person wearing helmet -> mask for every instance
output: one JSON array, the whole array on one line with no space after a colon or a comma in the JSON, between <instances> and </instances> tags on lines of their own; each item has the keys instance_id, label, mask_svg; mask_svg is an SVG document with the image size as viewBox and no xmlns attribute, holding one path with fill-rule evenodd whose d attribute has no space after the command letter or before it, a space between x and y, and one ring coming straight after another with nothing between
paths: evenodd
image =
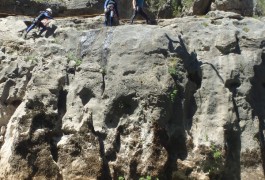
<instances>
[{"instance_id":1,"label":"person wearing helmet","mask_svg":"<svg viewBox=\"0 0 265 180\"><path fill-rule=\"evenodd\" d=\"M116 13L118 20L119 18L119 14L117 6L117 2L114 0L106 0L104 4L104 8L105 18L105 25L107 25L107 19L110 13L110 11L109 6L112 5L114 6L114 9Z\"/></svg>"},{"instance_id":2,"label":"person wearing helmet","mask_svg":"<svg viewBox=\"0 0 265 180\"><path fill-rule=\"evenodd\" d=\"M45 11L41 11L38 17L35 18L32 23L26 30L25 37L24 35L25 39L27 35L34 27L38 26L42 28L40 32L39 33L40 36L47 28L46 27L48 23L47 24L48 19L53 19L53 17L51 17L52 13L52 10L49 8L48 7Z\"/></svg>"},{"instance_id":3,"label":"person wearing helmet","mask_svg":"<svg viewBox=\"0 0 265 180\"><path fill-rule=\"evenodd\" d=\"M151 23L150 22L150 20L146 14L143 10L144 2L144 0L132 0L132 4L134 11L134 12L131 18L131 24L133 24L134 19L137 15L138 13L145 19L147 24Z\"/></svg>"}]
</instances>

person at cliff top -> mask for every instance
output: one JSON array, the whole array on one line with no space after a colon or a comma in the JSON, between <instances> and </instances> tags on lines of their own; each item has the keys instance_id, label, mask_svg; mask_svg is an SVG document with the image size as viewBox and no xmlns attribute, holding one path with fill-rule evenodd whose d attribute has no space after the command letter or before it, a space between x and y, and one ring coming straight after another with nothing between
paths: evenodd
<instances>
[{"instance_id":1,"label":"person at cliff top","mask_svg":"<svg viewBox=\"0 0 265 180\"><path fill-rule=\"evenodd\" d=\"M133 14L131 18L131 24L133 24L134 19L138 13L145 19L147 24L150 23L150 20L146 14L143 10L144 2L144 0L132 0L132 5L134 10Z\"/></svg>"},{"instance_id":2,"label":"person at cliff top","mask_svg":"<svg viewBox=\"0 0 265 180\"><path fill-rule=\"evenodd\" d=\"M48 7L45 11L41 11L38 17L35 18L30 26L26 29L25 37L25 39L27 35L34 27L38 26L42 28L40 32L39 33L40 36L47 28L46 26L48 25L49 21L47 20L52 19L54 18L52 16L51 18L52 12L53 11L49 8Z\"/></svg>"},{"instance_id":3,"label":"person at cliff top","mask_svg":"<svg viewBox=\"0 0 265 180\"><path fill-rule=\"evenodd\" d=\"M106 0L104 4L104 8L105 18L105 25L107 25L107 19L109 15L110 12L109 5L114 5L114 9L116 13L118 20L119 18L119 14L117 6L117 2L114 0Z\"/></svg>"}]
</instances>

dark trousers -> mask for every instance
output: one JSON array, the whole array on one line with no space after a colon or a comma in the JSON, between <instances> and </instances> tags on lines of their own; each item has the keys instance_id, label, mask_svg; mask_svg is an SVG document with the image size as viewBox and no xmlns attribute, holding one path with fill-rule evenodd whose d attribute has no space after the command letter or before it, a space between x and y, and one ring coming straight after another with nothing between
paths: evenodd
<instances>
[{"instance_id":1,"label":"dark trousers","mask_svg":"<svg viewBox=\"0 0 265 180\"><path fill-rule=\"evenodd\" d=\"M41 23L40 21L39 27L42 28L39 33L40 36L45 30L46 32L47 28L42 22Z\"/></svg>"},{"instance_id":2,"label":"dark trousers","mask_svg":"<svg viewBox=\"0 0 265 180\"><path fill-rule=\"evenodd\" d=\"M113 23L113 18L108 18L110 17L110 13L111 11L109 7L109 4L107 7L107 12L105 12L105 24L106 26L109 25L111 26ZM114 18L116 16L119 20L119 15L118 11L117 6L118 5L114 4ZM107 24L109 19L110 23L109 21L110 24Z\"/></svg>"},{"instance_id":3,"label":"dark trousers","mask_svg":"<svg viewBox=\"0 0 265 180\"><path fill-rule=\"evenodd\" d=\"M134 12L131 18L131 22L132 24L134 20L138 13L145 19L148 24L149 19L145 12L143 11L142 7L136 6L136 9L134 9Z\"/></svg>"},{"instance_id":4,"label":"dark trousers","mask_svg":"<svg viewBox=\"0 0 265 180\"><path fill-rule=\"evenodd\" d=\"M29 26L26 30L27 33L37 26L41 28L42 28L40 32L39 33L40 36L47 28L48 27L44 26L45 25L41 22L33 22L31 26Z\"/></svg>"}]
</instances>

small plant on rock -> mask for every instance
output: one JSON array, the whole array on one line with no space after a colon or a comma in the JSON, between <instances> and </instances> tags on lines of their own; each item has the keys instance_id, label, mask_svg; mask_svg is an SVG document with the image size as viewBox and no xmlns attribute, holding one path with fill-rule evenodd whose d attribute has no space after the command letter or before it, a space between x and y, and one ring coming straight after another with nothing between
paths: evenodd
<instances>
[{"instance_id":1,"label":"small plant on rock","mask_svg":"<svg viewBox=\"0 0 265 180\"><path fill-rule=\"evenodd\" d=\"M222 158L222 154L221 150L217 148L213 143L211 146L212 154L214 158L215 162L217 162Z\"/></svg>"},{"instance_id":2,"label":"small plant on rock","mask_svg":"<svg viewBox=\"0 0 265 180\"><path fill-rule=\"evenodd\" d=\"M29 62L31 62L31 64L37 63L38 62L38 58L37 60L36 56L30 55L31 56L27 56L24 60L24 61Z\"/></svg>"},{"instance_id":3,"label":"small plant on rock","mask_svg":"<svg viewBox=\"0 0 265 180\"><path fill-rule=\"evenodd\" d=\"M152 177L148 175L149 176L144 177L140 177L139 180L152 180ZM153 180L160 180L157 178L153 178Z\"/></svg>"},{"instance_id":4,"label":"small plant on rock","mask_svg":"<svg viewBox=\"0 0 265 180\"><path fill-rule=\"evenodd\" d=\"M175 76L177 73L175 68L174 67L170 67L169 66L168 71L171 76Z\"/></svg>"},{"instance_id":5,"label":"small plant on rock","mask_svg":"<svg viewBox=\"0 0 265 180\"><path fill-rule=\"evenodd\" d=\"M172 103L174 102L177 96L178 91L177 91L176 87L170 94L170 99Z\"/></svg>"},{"instance_id":6,"label":"small plant on rock","mask_svg":"<svg viewBox=\"0 0 265 180\"><path fill-rule=\"evenodd\" d=\"M249 28L245 27L244 26L243 31L247 33L248 32L250 31Z\"/></svg>"},{"instance_id":7,"label":"small plant on rock","mask_svg":"<svg viewBox=\"0 0 265 180\"><path fill-rule=\"evenodd\" d=\"M209 26L207 22L203 22L202 24L204 27L208 27Z\"/></svg>"},{"instance_id":8,"label":"small plant on rock","mask_svg":"<svg viewBox=\"0 0 265 180\"><path fill-rule=\"evenodd\" d=\"M168 61L168 73L172 76L176 76L177 74L177 68L176 70L177 63L177 59L175 58L170 58Z\"/></svg>"},{"instance_id":9,"label":"small plant on rock","mask_svg":"<svg viewBox=\"0 0 265 180\"><path fill-rule=\"evenodd\" d=\"M72 53L68 53L67 56L67 62L69 63L71 61L75 61L75 65L78 66L80 66L82 63L82 59L79 58Z\"/></svg>"},{"instance_id":10,"label":"small plant on rock","mask_svg":"<svg viewBox=\"0 0 265 180\"><path fill-rule=\"evenodd\" d=\"M209 176L212 177L218 176L218 174L221 174L223 170L224 164L223 165L224 159L222 153L221 148L212 143L210 147L210 153L208 155L208 162L209 164L208 168Z\"/></svg>"},{"instance_id":11,"label":"small plant on rock","mask_svg":"<svg viewBox=\"0 0 265 180\"><path fill-rule=\"evenodd\" d=\"M100 71L103 77L104 76L107 74L107 71L105 67L103 67Z\"/></svg>"},{"instance_id":12,"label":"small plant on rock","mask_svg":"<svg viewBox=\"0 0 265 180\"><path fill-rule=\"evenodd\" d=\"M82 62L82 60L78 59L74 62L76 62L76 66L80 66Z\"/></svg>"},{"instance_id":13,"label":"small plant on rock","mask_svg":"<svg viewBox=\"0 0 265 180\"><path fill-rule=\"evenodd\" d=\"M126 179L122 176L120 176L119 175L118 180L124 180Z\"/></svg>"}]
</instances>

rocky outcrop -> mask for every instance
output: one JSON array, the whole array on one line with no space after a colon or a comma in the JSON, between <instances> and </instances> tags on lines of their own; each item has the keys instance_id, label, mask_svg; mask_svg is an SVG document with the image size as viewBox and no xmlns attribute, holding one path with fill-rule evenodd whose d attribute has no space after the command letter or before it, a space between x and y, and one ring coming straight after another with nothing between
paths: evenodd
<instances>
[{"instance_id":1,"label":"rocky outcrop","mask_svg":"<svg viewBox=\"0 0 265 180\"><path fill-rule=\"evenodd\" d=\"M245 16L252 16L254 13L255 5L256 1L254 0L240 1L242 0L224 0L226 1L220 0L215 0L213 6L215 6L217 10L228 11L236 12L237 13L241 14Z\"/></svg>"},{"instance_id":2,"label":"rocky outcrop","mask_svg":"<svg viewBox=\"0 0 265 180\"><path fill-rule=\"evenodd\" d=\"M193 9L192 13L196 15L204 15L208 13L209 11L213 11L217 10L222 11L232 12L240 14L244 16L249 16L260 15L258 16L264 15L265 11L265 7L263 2L260 0L247 0L243 1L239 0L215 0L211 1L199 0L195 0L193 4Z\"/></svg>"},{"instance_id":3,"label":"rocky outcrop","mask_svg":"<svg viewBox=\"0 0 265 180\"><path fill-rule=\"evenodd\" d=\"M145 9L149 16L153 18L170 18L178 16L191 15L204 15L211 11L219 10L220 11L226 11L238 13L245 16L264 15L265 11L265 7L262 0L247 0L243 1L239 0L214 0L216 1L208 0L201 0L187 1L179 0L175 1L169 0L146 0ZM33 0L2 0L0 6L0 16L6 13L12 14L27 15L35 16L41 11L48 7L52 8L55 16L62 16L85 15L95 16L103 13L103 7L104 1L90 0L80 0L76 1L62 0L58 1L52 0L47 1ZM119 7L121 18L129 18L132 14L132 0L117 0Z\"/></svg>"},{"instance_id":4,"label":"rocky outcrop","mask_svg":"<svg viewBox=\"0 0 265 180\"><path fill-rule=\"evenodd\" d=\"M221 12L211 14L204 18L188 17L165 20L160 20L156 26L141 24L130 25L122 23L121 27L102 27L103 17L56 19L42 38L31 32L25 41L17 31L23 28L23 17L0 18L0 147L0 179L137 179L148 176L161 179L255 179L264 178L263 172L265 168L264 137L265 79L264 52L264 19L243 18L239 15Z\"/></svg>"},{"instance_id":5,"label":"rocky outcrop","mask_svg":"<svg viewBox=\"0 0 265 180\"><path fill-rule=\"evenodd\" d=\"M27 15L35 16L41 11L49 7L53 10L53 15L58 17L59 16L64 16L85 15L96 16L104 13L104 7L103 9L104 1L90 0L80 0L76 1L62 0L58 1L52 0L47 1L23 0L4 0L2 4L2 0L1 2L0 7L0 12L1 10L0 16L5 14L6 13L10 14ZM119 11L122 18L129 18L132 14L132 4L131 0L128 0L124 1L117 1L117 2L119 6Z\"/></svg>"},{"instance_id":6,"label":"rocky outcrop","mask_svg":"<svg viewBox=\"0 0 265 180\"><path fill-rule=\"evenodd\" d=\"M212 0L195 0L193 4L193 14L198 15L204 15L208 12L210 11L210 7L211 7Z\"/></svg>"}]
</instances>

